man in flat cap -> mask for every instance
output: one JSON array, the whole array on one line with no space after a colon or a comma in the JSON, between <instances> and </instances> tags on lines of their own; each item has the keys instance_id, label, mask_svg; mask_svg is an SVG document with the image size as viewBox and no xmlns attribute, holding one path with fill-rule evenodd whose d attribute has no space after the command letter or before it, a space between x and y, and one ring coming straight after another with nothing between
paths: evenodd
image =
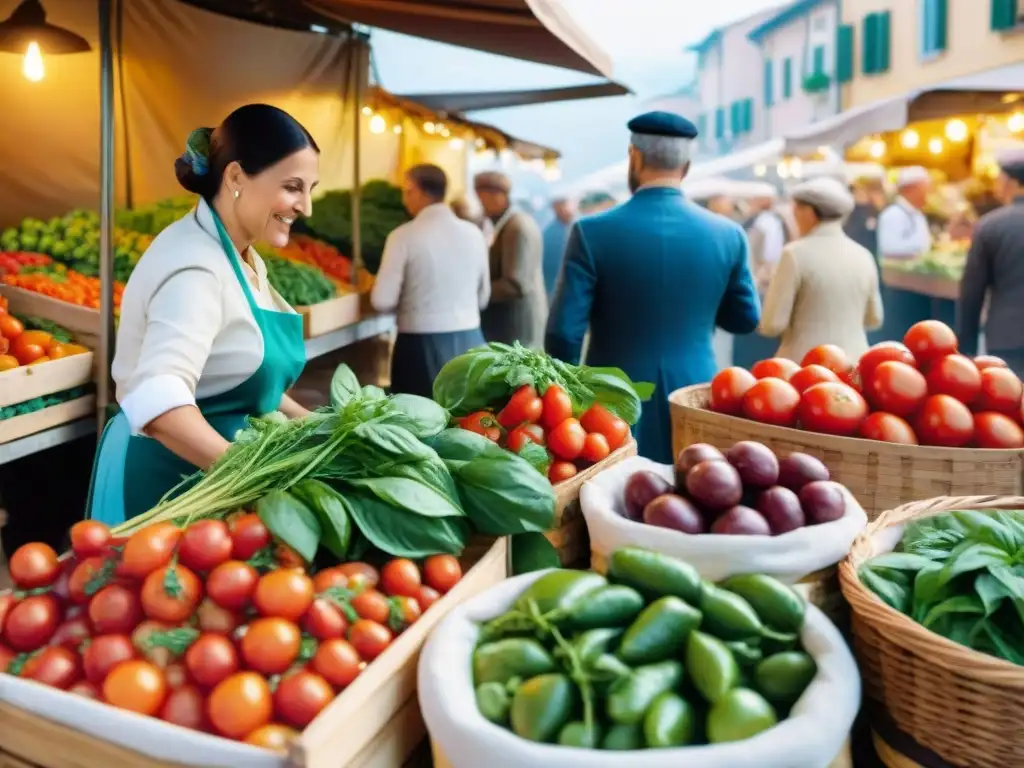
<instances>
[{"instance_id":1,"label":"man in flat cap","mask_svg":"<svg viewBox=\"0 0 1024 768\"><path fill-rule=\"evenodd\" d=\"M987 294L989 303L985 329L985 345L987 353L1002 357L1019 376L1024 376L1024 257L1024 155L1024 150L1012 150L998 157L1001 172L997 184L997 194L1006 203L1003 207L982 216L975 229L960 286L960 299L957 305L957 329L961 352L968 355L976 354L980 330L982 310Z\"/></svg>"},{"instance_id":2,"label":"man in flat cap","mask_svg":"<svg viewBox=\"0 0 1024 768\"><path fill-rule=\"evenodd\" d=\"M482 327L486 340L511 344L518 341L524 346L537 349L542 348L544 327L548 308L543 275L543 240L539 227L530 215L515 208L510 201L511 181L506 175L498 172L484 172L475 176L474 189L486 216L493 224L493 237L489 252L491 284L490 303L481 315Z\"/></svg>"},{"instance_id":3,"label":"man in flat cap","mask_svg":"<svg viewBox=\"0 0 1024 768\"><path fill-rule=\"evenodd\" d=\"M640 454L662 463L672 463L671 430L667 397L674 389L711 380L717 369L712 341L716 325L731 333L746 334L756 329L760 314L759 301L748 265L748 243L740 226L687 200L679 187L689 167L691 143L698 133L691 121L669 112L650 112L630 120L629 185L634 194L629 201L603 213L581 219L571 229L545 341L549 354L568 362L578 363L585 333L590 329L587 365L622 368L634 381L654 383L656 392L643 408L643 415L636 431Z\"/></svg>"}]
</instances>

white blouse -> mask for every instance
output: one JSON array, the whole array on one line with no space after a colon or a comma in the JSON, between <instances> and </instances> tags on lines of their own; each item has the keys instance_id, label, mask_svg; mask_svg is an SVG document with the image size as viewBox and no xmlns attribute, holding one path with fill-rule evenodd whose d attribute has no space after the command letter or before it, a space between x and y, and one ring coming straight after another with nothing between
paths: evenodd
<instances>
[{"instance_id":1,"label":"white blouse","mask_svg":"<svg viewBox=\"0 0 1024 768\"><path fill-rule=\"evenodd\" d=\"M169 411L230 390L244 382L259 368L263 359L263 338L241 286L220 241L209 204L201 200L195 210L159 234L137 264L124 290L112 370L117 399L134 433L139 435L150 422ZM269 285L265 264L252 247L241 264L258 307L293 314L294 310Z\"/></svg>"},{"instance_id":2,"label":"white blouse","mask_svg":"<svg viewBox=\"0 0 1024 768\"><path fill-rule=\"evenodd\" d=\"M892 204L879 214L877 227L879 253L886 258L909 258L921 256L931 248L932 238L926 216L902 196L898 196Z\"/></svg>"}]
</instances>

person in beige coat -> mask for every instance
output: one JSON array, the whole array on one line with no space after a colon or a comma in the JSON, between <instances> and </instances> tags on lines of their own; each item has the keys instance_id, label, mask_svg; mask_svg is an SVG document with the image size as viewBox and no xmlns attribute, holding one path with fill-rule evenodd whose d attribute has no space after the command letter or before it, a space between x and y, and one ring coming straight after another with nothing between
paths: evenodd
<instances>
[{"instance_id":1,"label":"person in beige coat","mask_svg":"<svg viewBox=\"0 0 1024 768\"><path fill-rule=\"evenodd\" d=\"M879 328L884 320L878 273L873 255L846 235L842 228L842 219L853 210L854 200L845 185L832 177L820 177L802 183L792 191L793 214L801 237L786 246L765 296L759 333L766 336L782 336L777 355L800 362L808 351L821 344L835 344L844 350L853 362L869 348L866 331Z\"/></svg>"}]
</instances>

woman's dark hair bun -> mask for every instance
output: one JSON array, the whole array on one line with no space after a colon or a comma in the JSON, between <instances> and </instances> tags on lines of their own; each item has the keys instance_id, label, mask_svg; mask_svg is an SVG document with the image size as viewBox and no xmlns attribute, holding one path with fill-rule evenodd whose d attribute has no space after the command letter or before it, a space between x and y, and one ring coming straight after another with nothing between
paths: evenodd
<instances>
[{"instance_id":1,"label":"woman's dark hair bun","mask_svg":"<svg viewBox=\"0 0 1024 768\"><path fill-rule=\"evenodd\" d=\"M188 192L205 197L213 197L207 194L207 184L210 178L210 174L208 173L202 176L196 174L186 153L175 159L175 175L180 185Z\"/></svg>"}]
</instances>

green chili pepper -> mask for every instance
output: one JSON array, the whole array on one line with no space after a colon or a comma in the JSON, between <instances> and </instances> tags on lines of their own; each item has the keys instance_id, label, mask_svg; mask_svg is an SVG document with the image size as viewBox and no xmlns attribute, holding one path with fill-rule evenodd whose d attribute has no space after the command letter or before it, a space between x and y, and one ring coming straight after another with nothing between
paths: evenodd
<instances>
[{"instance_id":1,"label":"green chili pepper","mask_svg":"<svg viewBox=\"0 0 1024 768\"><path fill-rule=\"evenodd\" d=\"M716 636L725 640L741 640L761 635L764 627L757 614L748 602L738 595L705 582L702 592L700 606L704 616L703 628Z\"/></svg>"},{"instance_id":2,"label":"green chili pepper","mask_svg":"<svg viewBox=\"0 0 1024 768\"><path fill-rule=\"evenodd\" d=\"M795 591L781 582L769 576L758 574L732 576L719 586L744 598L754 609L762 621L771 628L783 632L799 632L803 625L805 614L805 603Z\"/></svg>"},{"instance_id":3,"label":"green chili pepper","mask_svg":"<svg viewBox=\"0 0 1024 768\"><path fill-rule=\"evenodd\" d=\"M508 638L479 646L472 655L474 680L477 686L494 681L503 685L516 676L526 679L551 671L556 668L555 661L549 653L537 640L526 638Z\"/></svg>"},{"instance_id":4,"label":"green chili pepper","mask_svg":"<svg viewBox=\"0 0 1024 768\"><path fill-rule=\"evenodd\" d=\"M708 634L697 631L691 634L687 644L685 659L687 672L694 687L708 702L713 703L717 701L729 691L738 685L740 674L739 666L731 652L721 640Z\"/></svg>"},{"instance_id":5,"label":"green chili pepper","mask_svg":"<svg viewBox=\"0 0 1024 768\"><path fill-rule=\"evenodd\" d=\"M558 736L557 743L564 746L594 749L599 747L601 740L600 728L595 722L589 729L583 721L573 721L566 724L561 730Z\"/></svg>"},{"instance_id":6,"label":"green chili pepper","mask_svg":"<svg viewBox=\"0 0 1024 768\"><path fill-rule=\"evenodd\" d=\"M512 731L520 737L539 742L552 742L565 724L571 720L577 708L579 696L577 688L565 674L544 674L533 678L520 685L512 699L510 717Z\"/></svg>"},{"instance_id":7,"label":"green chili pepper","mask_svg":"<svg viewBox=\"0 0 1024 768\"><path fill-rule=\"evenodd\" d=\"M751 639L746 641L730 641L723 643L732 653L737 662L741 668L746 668L757 664L763 659L763 650L755 644Z\"/></svg>"},{"instance_id":8,"label":"green chili pepper","mask_svg":"<svg viewBox=\"0 0 1024 768\"><path fill-rule=\"evenodd\" d=\"M660 663L637 667L630 676L617 681L611 688L606 700L607 715L613 722L625 724L639 724L648 708L660 694L678 687L683 677L683 666L677 661L665 661Z\"/></svg>"},{"instance_id":9,"label":"green chili pepper","mask_svg":"<svg viewBox=\"0 0 1024 768\"><path fill-rule=\"evenodd\" d=\"M536 605L536 609L542 616L554 611L565 609L581 597L607 584L607 580L599 574L590 571L568 570L555 570L534 581L520 596L516 603L516 608L529 614L531 603Z\"/></svg>"},{"instance_id":10,"label":"green chili pepper","mask_svg":"<svg viewBox=\"0 0 1024 768\"><path fill-rule=\"evenodd\" d=\"M610 727L601 744L601 749L612 751L631 751L643 749L645 742L642 725L638 724L614 724Z\"/></svg>"},{"instance_id":11,"label":"green chili pepper","mask_svg":"<svg viewBox=\"0 0 1024 768\"><path fill-rule=\"evenodd\" d=\"M585 666L590 664L601 655L606 653L614 642L621 636L623 631L617 628L599 628L589 630L578 635L571 641L571 646L577 657ZM566 653L556 650L556 655L565 657Z\"/></svg>"},{"instance_id":12,"label":"green chili pepper","mask_svg":"<svg viewBox=\"0 0 1024 768\"><path fill-rule=\"evenodd\" d=\"M575 600L561 615L552 617L552 621L561 628L572 630L582 630L607 627L627 626L640 612L644 606L644 599L640 593L628 586L611 584L597 589Z\"/></svg>"},{"instance_id":13,"label":"green chili pepper","mask_svg":"<svg viewBox=\"0 0 1024 768\"><path fill-rule=\"evenodd\" d=\"M475 693L478 709L487 720L500 725L507 725L510 707L510 697L504 686L496 682L489 682L477 687Z\"/></svg>"},{"instance_id":14,"label":"green chili pepper","mask_svg":"<svg viewBox=\"0 0 1024 768\"><path fill-rule=\"evenodd\" d=\"M608 573L612 581L633 587L649 597L659 597L665 595L673 595L695 605L700 601L701 581L698 571L687 563L672 558L662 554L635 547L626 547L616 550L611 556Z\"/></svg>"},{"instance_id":15,"label":"green chili pepper","mask_svg":"<svg viewBox=\"0 0 1024 768\"><path fill-rule=\"evenodd\" d=\"M677 597L665 596L648 605L626 631L617 654L622 660L631 665L652 663L676 657L684 646L688 635L701 624L701 612Z\"/></svg>"},{"instance_id":16,"label":"green chili pepper","mask_svg":"<svg viewBox=\"0 0 1024 768\"><path fill-rule=\"evenodd\" d=\"M692 706L679 695L670 691L666 691L658 696L644 715L643 728L646 745L651 748L660 748L679 747L692 743L696 729L696 715Z\"/></svg>"}]
</instances>

